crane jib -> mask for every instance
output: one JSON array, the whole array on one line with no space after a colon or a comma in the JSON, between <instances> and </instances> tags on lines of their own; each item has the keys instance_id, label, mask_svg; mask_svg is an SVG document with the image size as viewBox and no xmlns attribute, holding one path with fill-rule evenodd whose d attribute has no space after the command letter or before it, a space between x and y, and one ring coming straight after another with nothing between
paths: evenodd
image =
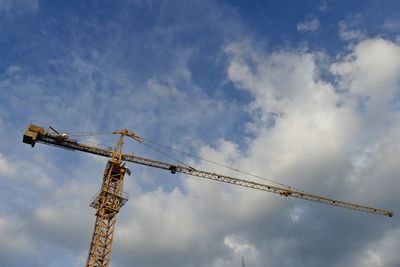
<instances>
[{"instance_id":1,"label":"crane jib","mask_svg":"<svg viewBox=\"0 0 400 267\"><path fill-rule=\"evenodd\" d=\"M295 190L289 187L279 187L237 178L215 173L207 172L184 166L177 165L129 154L122 154L122 160L125 161L148 166L170 171L172 173L180 173L216 181L273 193L283 196L289 196L302 199L331 205L355 210L365 212L392 217L394 212L381 209L369 207L361 205L332 199L325 197L301 191ZM41 127L30 124L23 137L23 142L29 144L33 147L38 142L63 148L71 150L76 150L110 158L113 153L112 149L108 147L97 146L80 143L76 140L71 139L61 134L53 134Z\"/></svg>"}]
</instances>

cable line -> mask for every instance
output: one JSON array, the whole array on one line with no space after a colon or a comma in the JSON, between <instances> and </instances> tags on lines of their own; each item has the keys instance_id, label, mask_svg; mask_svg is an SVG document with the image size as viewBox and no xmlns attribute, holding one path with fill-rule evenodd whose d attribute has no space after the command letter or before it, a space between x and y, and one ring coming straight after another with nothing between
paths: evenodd
<instances>
[{"instance_id":1,"label":"cable line","mask_svg":"<svg viewBox=\"0 0 400 267\"><path fill-rule=\"evenodd\" d=\"M289 189L293 189L297 191L306 193L305 191L292 187L286 185L264 177L240 170L230 166L214 161L183 151L163 144L157 142L140 136L141 140L164 148L173 151L180 153L189 157L203 161L222 167L229 169L242 174L248 175L252 177L260 179L283 187ZM75 136L77 137L81 136L85 136L106 135L115 133L111 131L93 132L79 132L69 131L65 133L71 136ZM169 158L190 168L194 168L189 165L181 161L158 149L144 142L141 143L154 150L168 158Z\"/></svg>"},{"instance_id":2,"label":"cable line","mask_svg":"<svg viewBox=\"0 0 400 267\"><path fill-rule=\"evenodd\" d=\"M144 142L142 142L140 143L150 148L166 157L171 159L191 169L195 170L196 169L191 166L183 162L162 151Z\"/></svg>"},{"instance_id":3,"label":"cable line","mask_svg":"<svg viewBox=\"0 0 400 267\"><path fill-rule=\"evenodd\" d=\"M293 231L296 239L296 243L297 243L301 259L304 267L309 267L309 264L306 252L304 248L300 232L296 223L296 221L291 203L289 198L285 197L285 202L288 212L292 228Z\"/></svg>"},{"instance_id":4,"label":"cable line","mask_svg":"<svg viewBox=\"0 0 400 267\"><path fill-rule=\"evenodd\" d=\"M88 136L105 135L110 135L114 132L64 132L67 134L71 136Z\"/></svg>"},{"instance_id":5,"label":"cable line","mask_svg":"<svg viewBox=\"0 0 400 267\"><path fill-rule=\"evenodd\" d=\"M261 176L237 169L230 166L213 161L187 152L182 151L172 147L150 140L146 138L141 137L142 140L164 148L173 151L183 154L192 158L201 160L212 164L232 170L236 172L251 176L260 179L267 181L274 184L279 185L285 188L291 189L295 189L297 191L306 193L305 192L305 191L292 187L286 185L266 178Z\"/></svg>"}]
</instances>

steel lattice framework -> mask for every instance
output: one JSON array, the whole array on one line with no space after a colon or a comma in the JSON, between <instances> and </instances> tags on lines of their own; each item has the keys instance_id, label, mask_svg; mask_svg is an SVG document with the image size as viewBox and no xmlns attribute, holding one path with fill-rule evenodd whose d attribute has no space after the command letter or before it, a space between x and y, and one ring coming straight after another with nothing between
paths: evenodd
<instances>
[{"instance_id":1,"label":"steel lattice framework","mask_svg":"<svg viewBox=\"0 0 400 267\"><path fill-rule=\"evenodd\" d=\"M87 260L86 266L90 267L105 266L109 265L111 253L113 237L116 220L116 216L120 208L126 203L127 198L122 195L124 176L127 169L118 162L110 160L107 165L104 174L102 186L100 191L92 202L90 206L96 209L96 219L94 229Z\"/></svg>"},{"instance_id":2,"label":"steel lattice framework","mask_svg":"<svg viewBox=\"0 0 400 267\"><path fill-rule=\"evenodd\" d=\"M387 210L369 207L344 201L337 200L291 188L288 186L275 186L210 172L195 169L195 168L168 163L138 156L131 154L123 154L122 151L123 140L124 136L128 136L140 142L140 137L125 129L113 133L120 134L120 138L115 148L98 146L81 143L76 140L69 138L66 134L53 133L41 127L30 124L25 131L23 138L23 142L29 144L34 147L37 142L46 144L71 150L76 150L109 158L104 174L103 181L101 189L91 204L96 210L96 220L86 266L89 267L105 267L109 266L116 216L120 208L128 201L127 197L123 192L123 184L125 172L130 174L130 170L125 167L125 162L130 162L170 171L172 173L179 173L216 181L278 194L282 196L298 198L359 211L391 217L393 216L393 212Z\"/></svg>"}]
</instances>

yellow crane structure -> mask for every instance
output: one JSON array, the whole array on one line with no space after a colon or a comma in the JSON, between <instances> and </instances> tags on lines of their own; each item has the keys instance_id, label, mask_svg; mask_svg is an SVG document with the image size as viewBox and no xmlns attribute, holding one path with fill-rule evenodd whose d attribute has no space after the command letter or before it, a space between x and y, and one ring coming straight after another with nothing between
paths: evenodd
<instances>
[{"instance_id":1,"label":"yellow crane structure","mask_svg":"<svg viewBox=\"0 0 400 267\"><path fill-rule=\"evenodd\" d=\"M142 142L141 138L134 133L125 129L112 133L120 135L117 143L114 148L100 146L82 143L77 140L70 138L67 134L58 132L52 128L48 129L31 124L29 124L25 132L23 138L23 142L34 147L37 142L71 150L75 150L93 154L109 158L104 174L101 189L95 197L90 206L96 209L96 219L87 259L86 267L109 267L116 219L116 216L123 205L127 202L128 198L123 191L124 178L125 174L130 175L130 171L125 165L126 162L130 162L157 168L169 171L173 174L180 173L216 181L273 193L288 197L293 197L350 209L369 213L391 217L393 216L393 212L382 209L374 208L329 198L295 189L288 186L280 186L270 185L229 176L200 170L187 166L173 164L138 156L131 154L124 154L122 151L124 137L127 136L139 142Z\"/></svg>"}]
</instances>

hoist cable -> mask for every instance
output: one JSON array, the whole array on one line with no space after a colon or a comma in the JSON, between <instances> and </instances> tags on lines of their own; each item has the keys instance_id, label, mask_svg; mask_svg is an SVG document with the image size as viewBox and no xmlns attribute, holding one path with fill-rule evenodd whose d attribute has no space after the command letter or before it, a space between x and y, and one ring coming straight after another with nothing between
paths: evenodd
<instances>
[{"instance_id":1,"label":"hoist cable","mask_svg":"<svg viewBox=\"0 0 400 267\"><path fill-rule=\"evenodd\" d=\"M169 158L185 166L192 168L192 167L185 163L160 150L149 144L150 143L157 146L167 149L171 151L177 152L192 158L203 161L222 167L226 168L230 170L256 178L284 187L284 188L296 190L296 191L305 193L305 191L292 187L286 185L264 177L257 175L244 171L238 169L221 163L204 158L172 147L168 146L146 138L140 137L142 144L156 151L164 156ZM74 132L70 131L65 133L72 136L84 136L107 135L114 133L109 131L97 132Z\"/></svg>"},{"instance_id":2,"label":"hoist cable","mask_svg":"<svg viewBox=\"0 0 400 267\"><path fill-rule=\"evenodd\" d=\"M73 136L88 136L105 135L110 135L113 133L111 132L64 132L68 135Z\"/></svg>"},{"instance_id":3,"label":"hoist cable","mask_svg":"<svg viewBox=\"0 0 400 267\"><path fill-rule=\"evenodd\" d=\"M237 169L227 165L223 164L195 155L180 150L163 144L158 143L154 141L141 137L142 140L167 149L183 154L192 158L201 160L209 163L229 169L237 172L267 181L274 184L279 185L285 188L289 189L293 189L300 192L304 192L305 193L303 190L297 189L286 185L266 178L261 176Z\"/></svg>"},{"instance_id":4,"label":"hoist cable","mask_svg":"<svg viewBox=\"0 0 400 267\"><path fill-rule=\"evenodd\" d=\"M171 159L189 168L194 169L193 167L179 160L164 152L146 143L142 142L140 143L152 149L166 157Z\"/></svg>"},{"instance_id":5,"label":"hoist cable","mask_svg":"<svg viewBox=\"0 0 400 267\"><path fill-rule=\"evenodd\" d=\"M301 259L304 267L309 267L309 264L307 256L302 240L300 232L297 225L293 209L289 198L285 197L285 202L288 212L292 229L294 233L298 247Z\"/></svg>"}]
</instances>

